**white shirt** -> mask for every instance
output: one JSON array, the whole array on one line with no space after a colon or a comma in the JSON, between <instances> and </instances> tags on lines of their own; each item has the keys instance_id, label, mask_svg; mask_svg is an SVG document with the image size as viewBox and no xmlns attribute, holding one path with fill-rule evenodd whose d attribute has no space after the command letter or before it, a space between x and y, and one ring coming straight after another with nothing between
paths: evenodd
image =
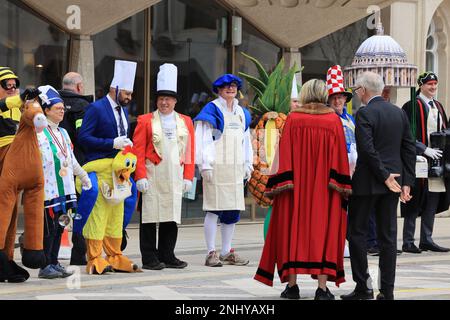
<instances>
[{"instance_id":1,"label":"white shirt","mask_svg":"<svg viewBox=\"0 0 450 320\"><path fill-rule=\"evenodd\" d=\"M428 117L427 122L429 127L431 124L431 128L428 131L428 135L432 132L439 131L441 130L443 122L440 113L437 108L434 99L430 99L421 93L420 92L419 97L425 102L428 113ZM437 118L439 115L440 128L437 128ZM432 108L430 105L430 101L432 102L433 106Z\"/></svg>"},{"instance_id":2,"label":"white shirt","mask_svg":"<svg viewBox=\"0 0 450 320\"><path fill-rule=\"evenodd\" d=\"M119 114L116 108L119 105L109 96L111 95L107 94L107 98L111 106L116 121L117 127L118 136L121 136L120 129L120 123ZM125 112L122 110L121 109L121 114L124 127L125 131L125 136L128 129L128 124L127 120L125 116Z\"/></svg>"},{"instance_id":3,"label":"white shirt","mask_svg":"<svg viewBox=\"0 0 450 320\"><path fill-rule=\"evenodd\" d=\"M165 115L158 111L161 121L161 125L163 132L167 139L172 140L176 139L176 123L175 114L173 110L170 114Z\"/></svg>"},{"instance_id":4,"label":"white shirt","mask_svg":"<svg viewBox=\"0 0 450 320\"><path fill-rule=\"evenodd\" d=\"M195 132L196 154L196 162L200 171L204 170L211 169L215 159L215 150L213 136L213 130L215 130L209 122L201 121L195 121ZM244 157L245 167L252 169L253 159L253 151L250 134L250 127L244 133ZM218 99L218 106L222 113L233 113L237 111L237 108L241 108L238 104L238 100L234 98L233 105L233 111L228 111L226 100L219 96Z\"/></svg>"}]
</instances>

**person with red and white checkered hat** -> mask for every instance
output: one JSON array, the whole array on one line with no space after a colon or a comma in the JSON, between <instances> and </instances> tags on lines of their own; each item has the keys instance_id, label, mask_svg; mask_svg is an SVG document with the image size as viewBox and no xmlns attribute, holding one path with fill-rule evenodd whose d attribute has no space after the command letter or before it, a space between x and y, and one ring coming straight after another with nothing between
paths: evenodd
<instances>
[{"instance_id":1,"label":"person with red and white checkered hat","mask_svg":"<svg viewBox=\"0 0 450 320\"><path fill-rule=\"evenodd\" d=\"M347 111L345 107L346 103L350 102L353 95L344 89L344 82L343 73L340 65L334 65L328 69L327 74L328 105L333 109L340 118L343 125L344 130L351 176L353 174L356 164L357 153L356 152L355 127L355 120ZM345 247L344 257L349 257L349 250L347 244Z\"/></svg>"},{"instance_id":2,"label":"person with red and white checkered hat","mask_svg":"<svg viewBox=\"0 0 450 320\"><path fill-rule=\"evenodd\" d=\"M351 101L353 94L345 90L344 86L344 82L343 73L340 65L336 65L329 68L327 72L327 82L326 80L328 95L328 105L335 110L336 113L340 118L343 123L347 147L347 152L350 153L351 145L353 143L355 143L355 123L354 119L351 115L346 112L345 104Z\"/></svg>"}]
</instances>

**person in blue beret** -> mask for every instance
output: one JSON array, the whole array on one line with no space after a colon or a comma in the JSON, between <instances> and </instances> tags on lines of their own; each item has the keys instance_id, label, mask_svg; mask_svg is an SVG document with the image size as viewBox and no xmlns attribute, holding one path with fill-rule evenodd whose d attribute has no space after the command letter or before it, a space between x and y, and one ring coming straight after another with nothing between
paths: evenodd
<instances>
[{"instance_id":1,"label":"person in blue beret","mask_svg":"<svg viewBox=\"0 0 450 320\"><path fill-rule=\"evenodd\" d=\"M224 264L235 265L246 265L250 261L237 255L232 248L232 240L236 224L239 220L240 211L245 211L244 192L244 180L249 179L253 170L253 153L249 127L251 120L250 112L238 104L237 95L242 86L242 79L232 74L224 74L213 83L213 91L219 96L205 106L194 119L196 147L196 161L202 177L203 189L203 209L205 213L204 230L207 247L206 266L215 267L220 267ZM220 255L216 252L215 243L218 218L221 224L222 247Z\"/></svg>"}]
</instances>

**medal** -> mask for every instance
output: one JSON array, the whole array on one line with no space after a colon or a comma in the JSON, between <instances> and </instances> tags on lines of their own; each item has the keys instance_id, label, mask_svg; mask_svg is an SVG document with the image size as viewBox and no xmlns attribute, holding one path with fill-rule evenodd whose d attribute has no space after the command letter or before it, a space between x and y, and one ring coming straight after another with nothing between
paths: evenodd
<instances>
[{"instance_id":1,"label":"medal","mask_svg":"<svg viewBox=\"0 0 450 320\"><path fill-rule=\"evenodd\" d=\"M54 143L59 149L60 150L56 155L60 161L62 167L58 174L62 177L63 177L67 175L67 170L65 169L69 166L68 157L67 146L64 138L62 134L61 135L62 141L62 145L56 136L51 128L52 127L48 127L48 130L51 136ZM60 160L65 159L62 161Z\"/></svg>"},{"instance_id":2,"label":"medal","mask_svg":"<svg viewBox=\"0 0 450 320\"><path fill-rule=\"evenodd\" d=\"M59 176L61 177L65 177L67 174L67 170L65 168L61 168L59 171Z\"/></svg>"}]
</instances>

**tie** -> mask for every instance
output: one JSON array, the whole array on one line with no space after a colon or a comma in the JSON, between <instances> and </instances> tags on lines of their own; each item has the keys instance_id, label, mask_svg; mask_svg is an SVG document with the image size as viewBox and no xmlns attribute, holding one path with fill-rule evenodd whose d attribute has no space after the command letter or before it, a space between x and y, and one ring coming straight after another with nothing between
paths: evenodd
<instances>
[{"instance_id":1,"label":"tie","mask_svg":"<svg viewBox=\"0 0 450 320\"><path fill-rule=\"evenodd\" d=\"M122 113L121 108L120 106L116 106L115 110L116 109L119 115L119 124L120 136L125 136L126 134L126 133L123 121L121 111Z\"/></svg>"},{"instance_id":2,"label":"tie","mask_svg":"<svg viewBox=\"0 0 450 320\"><path fill-rule=\"evenodd\" d=\"M437 123L437 131L440 131L441 129L439 112L436 109ZM430 106L430 110L433 109L434 111L435 107L434 104L432 100L431 99L428 103Z\"/></svg>"},{"instance_id":3,"label":"tie","mask_svg":"<svg viewBox=\"0 0 450 320\"><path fill-rule=\"evenodd\" d=\"M431 99L428 103L433 110L434 107L433 101L431 101Z\"/></svg>"}]
</instances>

